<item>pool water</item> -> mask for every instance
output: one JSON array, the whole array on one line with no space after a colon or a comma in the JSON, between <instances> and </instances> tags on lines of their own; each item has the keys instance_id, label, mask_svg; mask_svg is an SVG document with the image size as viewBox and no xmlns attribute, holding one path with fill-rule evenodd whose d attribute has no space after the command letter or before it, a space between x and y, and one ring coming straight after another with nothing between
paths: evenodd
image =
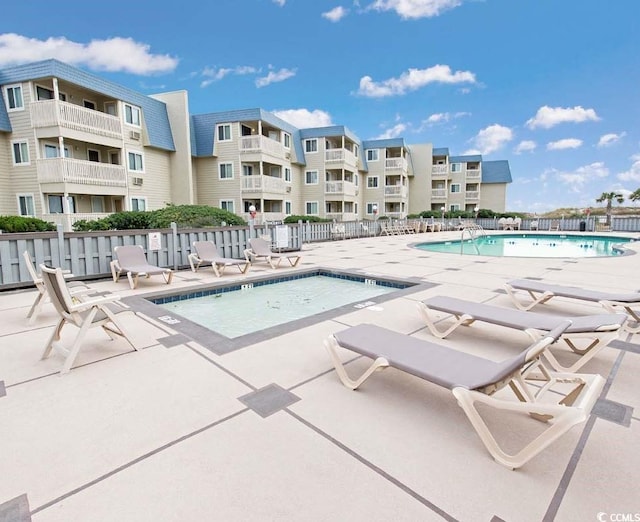
<instances>
[{"instance_id":1,"label":"pool water","mask_svg":"<svg viewBox=\"0 0 640 522\"><path fill-rule=\"evenodd\" d=\"M388 286L378 281L365 279L361 281L322 275L316 275L270 284L255 285L248 283L237 290L184 299L155 303L167 310L229 338L233 338L314 315L329 310L353 303L358 307L375 304L366 300L398 290L398 286Z\"/></svg>"},{"instance_id":2,"label":"pool water","mask_svg":"<svg viewBox=\"0 0 640 522\"><path fill-rule=\"evenodd\" d=\"M473 240L437 242L433 243L422 243L414 246L420 249L436 252L504 257L570 258L577 258L611 256L621 255L624 251L616 246L633 240L629 238L597 236L530 234L509 234L507 235L491 235L481 236Z\"/></svg>"}]
</instances>

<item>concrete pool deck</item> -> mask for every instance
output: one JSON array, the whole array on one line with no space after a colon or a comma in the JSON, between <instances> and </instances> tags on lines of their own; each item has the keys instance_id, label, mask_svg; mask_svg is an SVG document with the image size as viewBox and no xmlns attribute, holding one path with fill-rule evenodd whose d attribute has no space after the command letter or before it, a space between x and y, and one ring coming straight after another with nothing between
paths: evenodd
<instances>
[{"instance_id":1,"label":"concrete pool deck","mask_svg":"<svg viewBox=\"0 0 640 522\"><path fill-rule=\"evenodd\" d=\"M135 352L122 340L111 341L100 329L91 329L73 369L61 377L57 372L63 360L59 354L41 362L40 354L56 320L54 308L47 303L33 326L25 319L36 290L0 293L0 522L107 521L263 520L552 521L612 520L614 514L640 514L636 475L640 465L640 380L640 336L624 334L580 371L601 374L608 381L591 417L514 472L493 461L449 391L392 369L377 373L355 393L341 385L322 343L329 335L347 327L367 322L490 358L501 359L530 343L525 334L485 324L459 330L443 341L431 337L416 308L416 301L435 295L447 295L514 308L503 289L507 280L526 277L608 291L640 290L637 255L608 258L568 259L496 258L433 253L410 248L408 244L432 239L459 238L459 233L445 232L304 244L300 267L272 270L264 263L255 263L246 277L232 273L217 279L210 269L177 272L170 288L196 289L206 284L243 281L254 276L317 267L357 271L375 276L405 277L428 283L424 289L289 331L220 356L167 324L142 314L125 318L142 350ZM155 277L130 290L126 281L103 280L90 283L98 290L116 292L124 297L160 292L167 287ZM600 306L557 298L535 310L575 315L602 312ZM507 444L517 444L524 436L502 415L487 411L491 425ZM365 368L368 361L344 350L341 356L353 374ZM62 340L76 333L70 326Z\"/></svg>"}]
</instances>

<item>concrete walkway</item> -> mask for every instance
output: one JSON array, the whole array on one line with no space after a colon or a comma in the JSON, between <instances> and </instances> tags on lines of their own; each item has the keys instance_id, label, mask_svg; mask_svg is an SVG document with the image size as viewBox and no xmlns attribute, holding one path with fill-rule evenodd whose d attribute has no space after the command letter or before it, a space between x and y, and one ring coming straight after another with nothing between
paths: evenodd
<instances>
[{"instance_id":1,"label":"concrete walkway","mask_svg":"<svg viewBox=\"0 0 640 522\"><path fill-rule=\"evenodd\" d=\"M514 308L504 290L506 280L526 277L608 291L640 290L639 258L636 254L612 258L570 259L495 258L431 253L411 248L409 243L460 236L454 232L368 238L304 245L300 267L272 270L258 262L245 277L232 271L217 280L210 269L178 272L169 288L158 277L141 281L138 290L130 291L125 280L91 282L96 289L129 296L180 288L189 289L316 267L347 270L371 275L409 278L427 283L423 288L364 308L353 307L330 319L303 322L299 328L219 355L167 324L143 313L126 318L142 350L135 353L125 341L112 341L99 329L92 329L73 369L61 377L57 372L64 359L56 354L41 362L40 355L57 317L48 303L32 326L25 318L36 291L0 293L0 522L107 521L390 521L596 521L598 514L640 513L637 476L640 465L640 338L625 334L580 370L603 375L608 381L591 417L515 472L493 461L449 391L392 369L377 373L355 393L340 384L322 343L332 333L352 325L372 323L434 342L416 308L416 301L435 295L447 295ZM529 344L526 334L477 323L438 343L498 360ZM538 310L569 315L603 313L600 307L556 298ZM525 435L490 410L486 416L507 445L517 445ZM344 350L343 359L354 374L367 367L368 361Z\"/></svg>"}]
</instances>

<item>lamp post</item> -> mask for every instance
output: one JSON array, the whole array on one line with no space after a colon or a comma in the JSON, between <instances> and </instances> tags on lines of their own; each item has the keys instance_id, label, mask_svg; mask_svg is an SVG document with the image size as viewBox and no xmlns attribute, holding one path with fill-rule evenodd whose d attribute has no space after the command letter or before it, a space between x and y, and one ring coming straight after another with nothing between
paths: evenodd
<instances>
[{"instance_id":1,"label":"lamp post","mask_svg":"<svg viewBox=\"0 0 640 522\"><path fill-rule=\"evenodd\" d=\"M475 219L476 221L477 222L479 210L479 206L477 204L474 208Z\"/></svg>"},{"instance_id":2,"label":"lamp post","mask_svg":"<svg viewBox=\"0 0 640 522\"><path fill-rule=\"evenodd\" d=\"M375 204L372 205L372 210L374 217L374 230L377 235L377 224L378 210L378 206Z\"/></svg>"},{"instance_id":3,"label":"lamp post","mask_svg":"<svg viewBox=\"0 0 640 522\"><path fill-rule=\"evenodd\" d=\"M250 238L254 236L254 226L255 224L256 208L253 204L249 206L250 221L249 219L250 234Z\"/></svg>"},{"instance_id":4,"label":"lamp post","mask_svg":"<svg viewBox=\"0 0 640 522\"><path fill-rule=\"evenodd\" d=\"M444 230L444 220L446 207L444 206L442 206L440 210L441 210L442 227Z\"/></svg>"}]
</instances>

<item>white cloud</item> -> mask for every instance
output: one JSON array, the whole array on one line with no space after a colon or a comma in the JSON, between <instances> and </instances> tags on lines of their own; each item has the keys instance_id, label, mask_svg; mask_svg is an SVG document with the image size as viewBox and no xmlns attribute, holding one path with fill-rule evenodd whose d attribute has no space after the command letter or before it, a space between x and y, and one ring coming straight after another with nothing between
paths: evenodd
<instances>
[{"instance_id":1,"label":"white cloud","mask_svg":"<svg viewBox=\"0 0 640 522\"><path fill-rule=\"evenodd\" d=\"M272 83L280 82L292 77L295 76L296 72L297 71L290 69L283 68L277 71L271 70L266 76L256 79L256 86L259 88L267 86Z\"/></svg>"},{"instance_id":2,"label":"white cloud","mask_svg":"<svg viewBox=\"0 0 640 522\"><path fill-rule=\"evenodd\" d=\"M286 1L287 0L273 0L273 2L281 7L285 5Z\"/></svg>"},{"instance_id":3,"label":"white cloud","mask_svg":"<svg viewBox=\"0 0 640 522\"><path fill-rule=\"evenodd\" d=\"M622 132L619 134L611 133L601 136L598 142L597 147L601 148L610 146L617 142L625 136L626 136L626 132Z\"/></svg>"},{"instance_id":4,"label":"white cloud","mask_svg":"<svg viewBox=\"0 0 640 522\"><path fill-rule=\"evenodd\" d=\"M86 67L97 71L124 72L143 75L172 72L177 66L179 60L173 56L150 53L150 46L136 41L131 38L116 37L103 40L93 40L88 43L79 43L71 41L63 37L52 37L45 40L29 38L13 33L0 34L0 66L14 65L54 58L69 64Z\"/></svg>"},{"instance_id":5,"label":"white cloud","mask_svg":"<svg viewBox=\"0 0 640 522\"><path fill-rule=\"evenodd\" d=\"M385 139L394 138L402 135L407 129L407 125L403 123L398 123L381 134L372 139Z\"/></svg>"},{"instance_id":6,"label":"white cloud","mask_svg":"<svg viewBox=\"0 0 640 522\"><path fill-rule=\"evenodd\" d=\"M334 23L340 20L348 14L348 10L341 6L339 6L321 14L322 17Z\"/></svg>"},{"instance_id":7,"label":"white cloud","mask_svg":"<svg viewBox=\"0 0 640 522\"><path fill-rule=\"evenodd\" d=\"M622 181L627 181L640 182L640 153L631 157L632 162L633 162L629 170L617 174L617 178Z\"/></svg>"},{"instance_id":8,"label":"white cloud","mask_svg":"<svg viewBox=\"0 0 640 522\"><path fill-rule=\"evenodd\" d=\"M546 150L556 150L575 149L581 147L583 143L583 141L579 139L573 138L567 138L547 143Z\"/></svg>"},{"instance_id":9,"label":"white cloud","mask_svg":"<svg viewBox=\"0 0 640 522\"><path fill-rule=\"evenodd\" d=\"M534 129L540 127L547 129L559 124L567 122L579 123L587 121L600 121L594 109L585 109L580 106L569 108L543 106L539 108L535 116L526 122L527 127Z\"/></svg>"},{"instance_id":10,"label":"white cloud","mask_svg":"<svg viewBox=\"0 0 640 522\"><path fill-rule=\"evenodd\" d=\"M472 115L468 112L457 112L455 113L445 112L443 113L436 113L432 114L425 120L421 123L428 125L434 125L440 123L445 123L458 118Z\"/></svg>"},{"instance_id":11,"label":"white cloud","mask_svg":"<svg viewBox=\"0 0 640 522\"><path fill-rule=\"evenodd\" d=\"M513 139L513 132L510 128L502 126L498 124L495 124L482 129L471 141L475 147L469 151L465 152L465 154L487 154L499 150L507 143Z\"/></svg>"},{"instance_id":12,"label":"white cloud","mask_svg":"<svg viewBox=\"0 0 640 522\"><path fill-rule=\"evenodd\" d=\"M560 182L569 186L569 190L574 193L582 193L586 185L598 179L602 179L609 176L609 171L605 166L603 162L595 162L581 167L573 171L568 172L552 169L545 171L545 174L554 175Z\"/></svg>"},{"instance_id":13,"label":"white cloud","mask_svg":"<svg viewBox=\"0 0 640 522\"><path fill-rule=\"evenodd\" d=\"M322 127L330 126L333 125L331 117L328 112L316 109L311 111L307 109L290 109L288 110L278 110L272 111L276 116L300 129Z\"/></svg>"},{"instance_id":14,"label":"white cloud","mask_svg":"<svg viewBox=\"0 0 640 522\"><path fill-rule=\"evenodd\" d=\"M373 81L370 76L365 76L360 79L359 89L357 94L368 97L380 97L402 95L408 92L413 91L432 83L444 83L448 84L467 83L476 83L476 79L474 74L468 71L460 71L452 72L451 68L447 65L441 65L439 64L426 69L418 69L412 68L402 74L397 78L391 78L378 83Z\"/></svg>"},{"instance_id":15,"label":"white cloud","mask_svg":"<svg viewBox=\"0 0 640 522\"><path fill-rule=\"evenodd\" d=\"M520 154L524 152L533 152L537 147L537 145L535 141L529 140L522 140L516 147L514 151L515 154Z\"/></svg>"},{"instance_id":16,"label":"white cloud","mask_svg":"<svg viewBox=\"0 0 640 522\"><path fill-rule=\"evenodd\" d=\"M215 82L220 80L229 75L240 75L257 74L260 70L250 66L237 66L230 68L214 68L206 67L201 73L206 79L201 82L200 87L206 87Z\"/></svg>"},{"instance_id":17,"label":"white cloud","mask_svg":"<svg viewBox=\"0 0 640 522\"><path fill-rule=\"evenodd\" d=\"M402 19L416 19L426 17L432 17L440 15L444 11L460 6L463 2L460 0L376 0L366 8L378 11L395 11Z\"/></svg>"}]
</instances>

